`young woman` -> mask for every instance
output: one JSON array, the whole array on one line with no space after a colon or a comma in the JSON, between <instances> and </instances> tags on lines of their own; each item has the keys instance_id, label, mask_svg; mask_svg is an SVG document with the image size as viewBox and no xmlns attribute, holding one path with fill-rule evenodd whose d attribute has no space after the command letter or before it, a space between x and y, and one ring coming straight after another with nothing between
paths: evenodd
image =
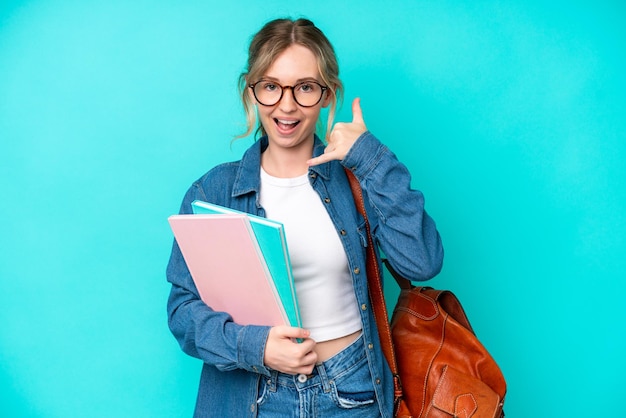
<instances>
[{"instance_id":1,"label":"young woman","mask_svg":"<svg viewBox=\"0 0 626 418\"><path fill-rule=\"evenodd\" d=\"M247 70L240 78L240 89L248 120L248 135L257 127L261 137L247 150L240 161L218 165L194 183L184 197L180 213L191 213L191 201L199 199L277 220L284 223L304 328L239 325L225 312L215 311L201 301L176 242L173 247L166 275L172 286L168 303L169 327L185 352L204 361L195 413L195 417L391 417L393 409L393 382L382 352L368 294L365 266L365 233L363 220L356 210L344 167L353 171L362 186L374 240L397 272L413 280L426 280L440 272L444 252L434 222L424 210L423 194L410 188L410 174L390 150L366 129L358 98L352 103L353 122L332 124L335 108L343 92L335 52L324 34L308 20L277 19L266 24L251 40ZM315 135L321 109L330 105L328 127L332 127L325 144Z\"/></svg>"}]
</instances>

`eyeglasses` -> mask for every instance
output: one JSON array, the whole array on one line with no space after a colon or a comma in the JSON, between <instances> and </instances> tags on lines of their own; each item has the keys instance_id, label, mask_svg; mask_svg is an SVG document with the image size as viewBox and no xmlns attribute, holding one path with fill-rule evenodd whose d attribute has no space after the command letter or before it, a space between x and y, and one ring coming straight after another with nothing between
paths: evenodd
<instances>
[{"instance_id":1,"label":"eyeglasses","mask_svg":"<svg viewBox=\"0 0 626 418\"><path fill-rule=\"evenodd\" d=\"M324 93L328 88L314 81L304 81L292 86L283 86L275 82L267 80L261 80L247 86L251 88L256 99L262 106L274 106L281 100L286 89L291 89L295 102L302 107L312 107L318 104L321 100Z\"/></svg>"}]
</instances>

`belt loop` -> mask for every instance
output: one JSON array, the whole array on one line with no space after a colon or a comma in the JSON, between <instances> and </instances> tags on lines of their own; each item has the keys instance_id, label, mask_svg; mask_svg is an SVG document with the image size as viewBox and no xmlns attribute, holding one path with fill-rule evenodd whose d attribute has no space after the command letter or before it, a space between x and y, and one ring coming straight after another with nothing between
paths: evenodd
<instances>
[{"instance_id":1,"label":"belt loop","mask_svg":"<svg viewBox=\"0 0 626 418\"><path fill-rule=\"evenodd\" d=\"M328 379L325 368L323 363L320 363L316 365L316 366L320 379L323 388L325 393L329 393L331 389L329 380Z\"/></svg>"}]
</instances>

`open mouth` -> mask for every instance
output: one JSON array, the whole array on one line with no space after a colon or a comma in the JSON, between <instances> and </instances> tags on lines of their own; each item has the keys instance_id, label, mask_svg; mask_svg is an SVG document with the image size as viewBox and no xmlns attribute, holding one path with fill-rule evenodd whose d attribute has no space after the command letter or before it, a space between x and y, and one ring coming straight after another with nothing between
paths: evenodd
<instances>
[{"instance_id":1,"label":"open mouth","mask_svg":"<svg viewBox=\"0 0 626 418\"><path fill-rule=\"evenodd\" d=\"M299 120L286 120L275 118L274 120L276 124L281 131L288 132L294 130L296 127L300 122Z\"/></svg>"}]
</instances>

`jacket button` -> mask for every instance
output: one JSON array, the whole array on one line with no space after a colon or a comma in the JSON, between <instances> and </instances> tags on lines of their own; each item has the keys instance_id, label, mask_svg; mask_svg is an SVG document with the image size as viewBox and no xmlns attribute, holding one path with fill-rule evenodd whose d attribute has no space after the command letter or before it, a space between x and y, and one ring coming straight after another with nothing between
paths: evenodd
<instances>
[{"instance_id":1,"label":"jacket button","mask_svg":"<svg viewBox=\"0 0 626 418\"><path fill-rule=\"evenodd\" d=\"M374 346L371 342L370 344L369 342L368 347L371 351L372 350Z\"/></svg>"},{"instance_id":2,"label":"jacket button","mask_svg":"<svg viewBox=\"0 0 626 418\"><path fill-rule=\"evenodd\" d=\"M356 267L356 269L355 267L353 271L355 274L359 274L360 272L360 268Z\"/></svg>"},{"instance_id":3,"label":"jacket button","mask_svg":"<svg viewBox=\"0 0 626 418\"><path fill-rule=\"evenodd\" d=\"M328 204L328 202L329 204L331 200L330 199L330 198L326 197L324 200L324 202Z\"/></svg>"},{"instance_id":4,"label":"jacket button","mask_svg":"<svg viewBox=\"0 0 626 418\"><path fill-rule=\"evenodd\" d=\"M347 233L346 231L342 229L340 232L341 235L345 236Z\"/></svg>"},{"instance_id":5,"label":"jacket button","mask_svg":"<svg viewBox=\"0 0 626 418\"><path fill-rule=\"evenodd\" d=\"M375 382L377 385L381 383L381 379L380 378L376 378L375 381Z\"/></svg>"},{"instance_id":6,"label":"jacket button","mask_svg":"<svg viewBox=\"0 0 626 418\"><path fill-rule=\"evenodd\" d=\"M361 305L361 308L363 311L367 310L367 306L365 303Z\"/></svg>"}]
</instances>

